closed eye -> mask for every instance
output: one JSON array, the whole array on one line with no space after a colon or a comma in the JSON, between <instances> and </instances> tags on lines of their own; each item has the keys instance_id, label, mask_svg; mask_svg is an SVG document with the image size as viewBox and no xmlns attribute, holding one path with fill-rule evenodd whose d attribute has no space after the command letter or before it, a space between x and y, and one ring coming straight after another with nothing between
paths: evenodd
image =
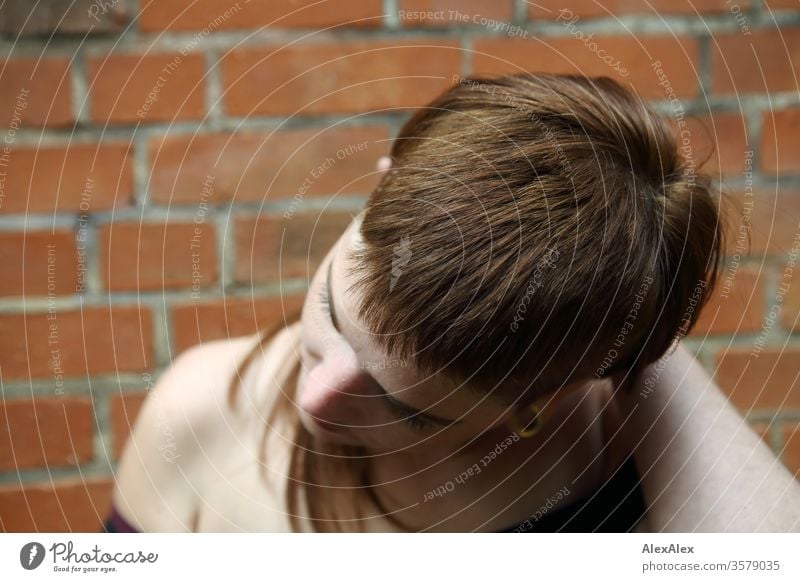
<instances>
[{"instance_id":1,"label":"closed eye","mask_svg":"<svg viewBox=\"0 0 800 582\"><path fill-rule=\"evenodd\" d=\"M394 401L390 399L389 407L394 415L405 423L411 430L416 431L428 430L435 428L441 428L442 425L429 421L419 413L413 414L409 414L405 408L399 408L393 403Z\"/></svg>"},{"instance_id":2,"label":"closed eye","mask_svg":"<svg viewBox=\"0 0 800 582\"><path fill-rule=\"evenodd\" d=\"M382 388L383 395L387 400L394 414L407 423L412 428L416 430L421 430L427 428L441 428L460 421L455 421L439 420L430 417L424 413L406 405L396 399Z\"/></svg>"},{"instance_id":3,"label":"closed eye","mask_svg":"<svg viewBox=\"0 0 800 582\"><path fill-rule=\"evenodd\" d=\"M432 423L423 418L418 414L409 415L405 410L401 410L390 404L391 411L410 428L415 431L421 431L440 427L440 425Z\"/></svg>"}]
</instances>

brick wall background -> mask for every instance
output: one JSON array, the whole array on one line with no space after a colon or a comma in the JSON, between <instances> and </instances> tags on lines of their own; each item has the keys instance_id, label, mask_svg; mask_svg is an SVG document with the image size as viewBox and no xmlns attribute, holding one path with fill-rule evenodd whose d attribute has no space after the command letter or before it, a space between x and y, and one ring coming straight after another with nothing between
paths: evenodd
<instances>
[{"instance_id":1,"label":"brick wall background","mask_svg":"<svg viewBox=\"0 0 800 582\"><path fill-rule=\"evenodd\" d=\"M96 531L108 507L116 460L146 392L178 352L198 342L251 332L302 302L308 277L376 183L375 163L412 109L426 102L460 75L525 70L610 75L636 88L675 122L685 114L687 154L734 195L742 213L733 221L724 282L697 330L686 341L788 468L800 472L800 271L793 263L800 248L800 107L796 66L800 61L800 3L796 0L652 0L648 2L571 0L399 0L234 2L230 0L114 0L43 1L34 15L27 1L9 1L0 8L2 67L0 74L0 115L4 132L0 149L0 531ZM753 240L749 250L742 236L747 229Z\"/></svg>"}]
</instances>

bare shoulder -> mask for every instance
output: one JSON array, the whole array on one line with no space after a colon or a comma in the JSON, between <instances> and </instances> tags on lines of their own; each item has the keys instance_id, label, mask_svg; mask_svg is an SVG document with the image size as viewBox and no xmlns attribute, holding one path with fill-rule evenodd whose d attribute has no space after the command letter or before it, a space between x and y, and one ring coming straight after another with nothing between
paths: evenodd
<instances>
[{"instance_id":1,"label":"bare shoulder","mask_svg":"<svg viewBox=\"0 0 800 582\"><path fill-rule=\"evenodd\" d=\"M257 334L209 342L188 349L175 358L150 390L137 417L119 463L113 501L119 512L136 527L144 531L193 531L199 499L203 495L204 481L215 469L214 465L236 454L236 442L253 416L246 405L252 398L239 398L229 405L228 390L238 366L258 343ZM260 381L269 358L260 357L239 380L241 390L252 392L265 384ZM276 335L272 346L286 340L285 328Z\"/></svg>"},{"instance_id":2,"label":"bare shoulder","mask_svg":"<svg viewBox=\"0 0 800 582\"><path fill-rule=\"evenodd\" d=\"M118 511L137 528L143 531L186 531L192 529L193 510L196 505L196 483L193 477L198 455L204 450L204 442L212 435L214 423L211 411L233 369L235 356L243 357L249 345L256 339L252 336L228 341L213 341L190 348L178 355L150 389L137 417L117 467L113 502Z\"/></svg>"}]
</instances>

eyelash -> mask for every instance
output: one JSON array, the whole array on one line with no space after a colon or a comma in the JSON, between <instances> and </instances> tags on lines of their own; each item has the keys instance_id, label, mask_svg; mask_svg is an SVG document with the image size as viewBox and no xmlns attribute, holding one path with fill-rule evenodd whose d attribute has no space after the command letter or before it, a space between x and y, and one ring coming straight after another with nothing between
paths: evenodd
<instances>
[{"instance_id":1,"label":"eyelash","mask_svg":"<svg viewBox=\"0 0 800 582\"><path fill-rule=\"evenodd\" d=\"M399 418L413 431L418 432L438 426L421 418L417 415L409 415L405 412L395 407L388 401L387 404L394 414ZM320 286L318 297L321 307L328 318L332 318L328 297L327 284L324 280Z\"/></svg>"},{"instance_id":2,"label":"eyelash","mask_svg":"<svg viewBox=\"0 0 800 582\"><path fill-rule=\"evenodd\" d=\"M428 429L435 428L439 425L430 422L416 415L410 415L406 412L392 405L391 402L387 402L387 404L394 414L408 426L412 430L416 432L422 431Z\"/></svg>"},{"instance_id":3,"label":"eyelash","mask_svg":"<svg viewBox=\"0 0 800 582\"><path fill-rule=\"evenodd\" d=\"M411 415L412 416L406 415L402 417L406 425L413 431L418 432L428 429L435 428L435 425L426 421L422 419L417 416ZM399 414L405 414L404 412Z\"/></svg>"}]
</instances>

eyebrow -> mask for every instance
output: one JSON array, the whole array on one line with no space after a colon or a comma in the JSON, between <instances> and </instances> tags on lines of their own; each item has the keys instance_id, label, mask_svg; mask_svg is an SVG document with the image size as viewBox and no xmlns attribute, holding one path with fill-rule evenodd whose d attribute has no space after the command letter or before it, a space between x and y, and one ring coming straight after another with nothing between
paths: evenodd
<instances>
[{"instance_id":1,"label":"eyebrow","mask_svg":"<svg viewBox=\"0 0 800 582\"><path fill-rule=\"evenodd\" d=\"M456 424L462 422L458 419L446 419L420 411L394 398L374 377L370 375L383 394L395 408L399 409L413 416L418 416L429 422L445 426ZM337 332L341 333L337 320L334 304L332 298L332 289L331 285L333 256L328 264L326 283L327 297L332 323Z\"/></svg>"}]
</instances>

